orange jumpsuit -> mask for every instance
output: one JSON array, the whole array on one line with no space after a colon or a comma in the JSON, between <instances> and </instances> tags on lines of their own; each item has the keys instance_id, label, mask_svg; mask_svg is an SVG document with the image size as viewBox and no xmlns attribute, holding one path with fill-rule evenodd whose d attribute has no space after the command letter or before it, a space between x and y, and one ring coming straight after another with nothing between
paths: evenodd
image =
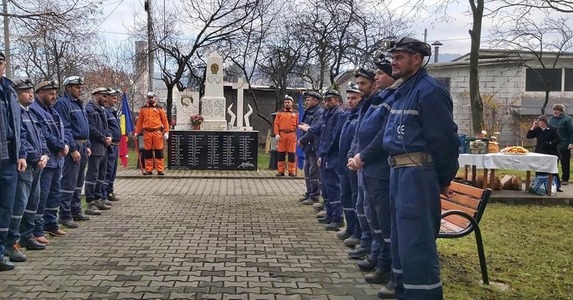
<instances>
[{"instance_id":1,"label":"orange jumpsuit","mask_svg":"<svg viewBox=\"0 0 573 300\"><path fill-rule=\"evenodd\" d=\"M286 155L288 152L288 174L295 174L296 172L295 154L296 150L296 131L298 123L298 113L292 110L285 110L277 113L274 123L274 134L280 136L277 146L277 165L279 173L284 173L285 169L285 161Z\"/></svg>"},{"instance_id":2,"label":"orange jumpsuit","mask_svg":"<svg viewBox=\"0 0 573 300\"><path fill-rule=\"evenodd\" d=\"M148 103L144 106L140 110L136 125L135 132L139 133L143 131L144 141L144 151L143 155L145 159L145 168L146 172L153 172L154 160L155 158L155 166L158 172L164 172L164 162L163 147L164 149L163 134L169 132L169 126L166 114L163 108L158 107L156 103L152 105Z\"/></svg>"}]
</instances>

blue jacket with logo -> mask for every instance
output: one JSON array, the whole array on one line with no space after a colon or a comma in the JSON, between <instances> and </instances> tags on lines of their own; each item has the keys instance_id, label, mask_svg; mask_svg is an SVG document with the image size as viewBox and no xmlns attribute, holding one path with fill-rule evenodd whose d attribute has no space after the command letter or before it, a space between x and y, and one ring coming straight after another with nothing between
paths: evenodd
<instances>
[{"instance_id":1,"label":"blue jacket with logo","mask_svg":"<svg viewBox=\"0 0 573 300\"><path fill-rule=\"evenodd\" d=\"M363 103L362 100L354 109L346 111L343 116L339 144L339 153L338 157L339 163L339 171L347 171L348 169L347 165L348 161L347 155L351 147L352 141L354 138L358 121L359 113Z\"/></svg>"},{"instance_id":2,"label":"blue jacket with logo","mask_svg":"<svg viewBox=\"0 0 573 300\"><path fill-rule=\"evenodd\" d=\"M384 130L388 115L391 109L391 96L395 90L395 86L382 91L374 97L372 103L362 118L360 126L356 132L355 138L357 142L356 152L360 153L360 157L364 164L363 171L366 176L388 180L390 177L390 167L388 163L388 152L384 151L383 146L383 138Z\"/></svg>"},{"instance_id":3,"label":"blue jacket with logo","mask_svg":"<svg viewBox=\"0 0 573 300\"><path fill-rule=\"evenodd\" d=\"M58 153L63 150L68 142L65 135L64 126L59 113L51 106L43 106L36 97L33 103L29 107L29 109L36 117L50 153L48 163L46 167L53 168L62 167L64 163L64 157L59 156Z\"/></svg>"},{"instance_id":4,"label":"blue jacket with logo","mask_svg":"<svg viewBox=\"0 0 573 300\"><path fill-rule=\"evenodd\" d=\"M399 87L393 95L392 107L385 130L383 140L383 147L392 156L408 153L423 152L431 154L433 158L433 163L438 175L440 186L448 186L455 176L458 169L459 141L456 124L453 120L453 102L449 93L444 86L428 74L425 69L421 69L418 73L412 76Z\"/></svg>"},{"instance_id":5,"label":"blue jacket with logo","mask_svg":"<svg viewBox=\"0 0 573 300\"><path fill-rule=\"evenodd\" d=\"M105 107L106 117L107 115L107 122L110 136L112 137L112 143L116 143L120 142L121 136L121 130L117 113L113 108L109 107Z\"/></svg>"},{"instance_id":6,"label":"blue jacket with logo","mask_svg":"<svg viewBox=\"0 0 573 300\"><path fill-rule=\"evenodd\" d=\"M86 106L85 110L88 116L89 124L89 131L90 143L92 154L98 156L107 155L107 145L105 145L105 141L107 137L111 136L109 132L108 125L107 114L104 107L96 103L94 100L88 102Z\"/></svg>"},{"instance_id":7,"label":"blue jacket with logo","mask_svg":"<svg viewBox=\"0 0 573 300\"><path fill-rule=\"evenodd\" d=\"M78 145L74 142L77 140L89 140L89 134L90 132L88 118L85 110L83 107L83 102L79 99L72 99L71 95L65 92L64 95L58 99L54 105L54 107L59 114L64 125L66 137L70 147L70 152L78 150ZM88 141L87 146L89 146L89 141Z\"/></svg>"},{"instance_id":8,"label":"blue jacket with logo","mask_svg":"<svg viewBox=\"0 0 573 300\"><path fill-rule=\"evenodd\" d=\"M21 107L22 125L21 136L22 144L22 148L25 149L25 156L28 166L36 166L42 155L49 155L50 153L40 125L36 116L26 107Z\"/></svg>"},{"instance_id":9,"label":"blue jacket with logo","mask_svg":"<svg viewBox=\"0 0 573 300\"><path fill-rule=\"evenodd\" d=\"M302 118L302 122L311 126L320 119L324 111L320 105L316 105L316 106L306 109ZM303 143L303 152L316 152L318 148L319 141L318 136L314 137L315 136L308 136Z\"/></svg>"}]
</instances>

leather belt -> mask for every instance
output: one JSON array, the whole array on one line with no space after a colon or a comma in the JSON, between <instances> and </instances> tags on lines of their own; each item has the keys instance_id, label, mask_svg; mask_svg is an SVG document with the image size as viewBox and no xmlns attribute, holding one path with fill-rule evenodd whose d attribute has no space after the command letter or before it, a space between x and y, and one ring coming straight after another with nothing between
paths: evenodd
<instances>
[{"instance_id":1,"label":"leather belt","mask_svg":"<svg viewBox=\"0 0 573 300\"><path fill-rule=\"evenodd\" d=\"M411 167L433 167L433 160L431 154L423 152L415 152L413 153L408 153L389 157L388 160L389 165L394 168Z\"/></svg>"},{"instance_id":2,"label":"leather belt","mask_svg":"<svg viewBox=\"0 0 573 300\"><path fill-rule=\"evenodd\" d=\"M153 132L162 131L162 128L149 128L145 129L144 127L144 131L147 132Z\"/></svg>"},{"instance_id":3,"label":"leather belt","mask_svg":"<svg viewBox=\"0 0 573 300\"><path fill-rule=\"evenodd\" d=\"M295 131L296 130L281 129L278 131L281 133L294 133Z\"/></svg>"},{"instance_id":4,"label":"leather belt","mask_svg":"<svg viewBox=\"0 0 573 300\"><path fill-rule=\"evenodd\" d=\"M120 143L116 142L113 142L109 145L113 145L116 146Z\"/></svg>"}]
</instances>

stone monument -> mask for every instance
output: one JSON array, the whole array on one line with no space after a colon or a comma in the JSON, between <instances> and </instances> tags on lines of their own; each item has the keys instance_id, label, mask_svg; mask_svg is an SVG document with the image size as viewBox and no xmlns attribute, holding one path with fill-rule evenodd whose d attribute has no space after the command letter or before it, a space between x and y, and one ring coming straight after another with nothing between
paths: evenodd
<instances>
[{"instance_id":1,"label":"stone monument","mask_svg":"<svg viewBox=\"0 0 573 300\"><path fill-rule=\"evenodd\" d=\"M182 91L178 99L173 99L177 109L177 113L175 130L192 130L191 117L192 115L199 114L199 92Z\"/></svg>"},{"instance_id":2,"label":"stone monument","mask_svg":"<svg viewBox=\"0 0 573 300\"><path fill-rule=\"evenodd\" d=\"M248 104L249 111L244 115L244 90L249 88L249 84L245 82L243 78L239 78L237 83L232 83L232 88L237 90L237 103L236 114L234 114L232 110L233 104L230 105L227 110L228 114L231 116L231 120L229 123L229 129L235 130L246 131L251 131L252 129L249 118L253 111L252 107ZM236 126L235 124L235 120L237 120Z\"/></svg>"},{"instance_id":3,"label":"stone monument","mask_svg":"<svg viewBox=\"0 0 573 300\"><path fill-rule=\"evenodd\" d=\"M201 126L201 130L222 131L227 130L227 122L225 116L225 111L226 101L223 90L223 60L218 53L214 52L208 57L207 62L205 84L205 94L201 100L201 113L204 118L204 121Z\"/></svg>"}]
</instances>

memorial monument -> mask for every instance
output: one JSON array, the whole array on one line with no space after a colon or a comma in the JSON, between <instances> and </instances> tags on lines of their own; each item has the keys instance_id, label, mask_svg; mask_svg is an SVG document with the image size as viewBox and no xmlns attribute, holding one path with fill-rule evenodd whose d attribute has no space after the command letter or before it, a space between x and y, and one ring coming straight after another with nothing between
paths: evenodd
<instances>
[{"instance_id":1,"label":"memorial monument","mask_svg":"<svg viewBox=\"0 0 573 300\"><path fill-rule=\"evenodd\" d=\"M223 91L223 60L216 52L208 57L205 84L205 94L200 101L200 106L197 105L198 93L182 93L177 112L177 123L176 130L170 131L168 154L168 169L217 170L257 170L258 150L258 131L252 131L249 118L253 111L252 107L248 105L249 111L243 115L243 91L250 86L241 80L232 87L237 90L237 114L232 113L232 104L227 110L232 120L227 124L225 111L226 101ZM204 119L200 130L191 130L190 116L200 112ZM235 127L235 120L238 114L239 119Z\"/></svg>"},{"instance_id":2,"label":"memorial monument","mask_svg":"<svg viewBox=\"0 0 573 300\"><path fill-rule=\"evenodd\" d=\"M201 113L205 120L201 126L202 130L209 130L222 131L227 129L227 122L225 118L225 111L226 101L223 90L223 80L224 76L223 71L223 59L214 51L207 60L205 84L205 94L201 99Z\"/></svg>"},{"instance_id":3,"label":"memorial monument","mask_svg":"<svg viewBox=\"0 0 573 300\"><path fill-rule=\"evenodd\" d=\"M199 106L199 93L195 92L185 91L180 93L180 97L177 100L176 106L177 110L176 123L175 130L192 130L192 125L190 116L200 113Z\"/></svg>"}]
</instances>

